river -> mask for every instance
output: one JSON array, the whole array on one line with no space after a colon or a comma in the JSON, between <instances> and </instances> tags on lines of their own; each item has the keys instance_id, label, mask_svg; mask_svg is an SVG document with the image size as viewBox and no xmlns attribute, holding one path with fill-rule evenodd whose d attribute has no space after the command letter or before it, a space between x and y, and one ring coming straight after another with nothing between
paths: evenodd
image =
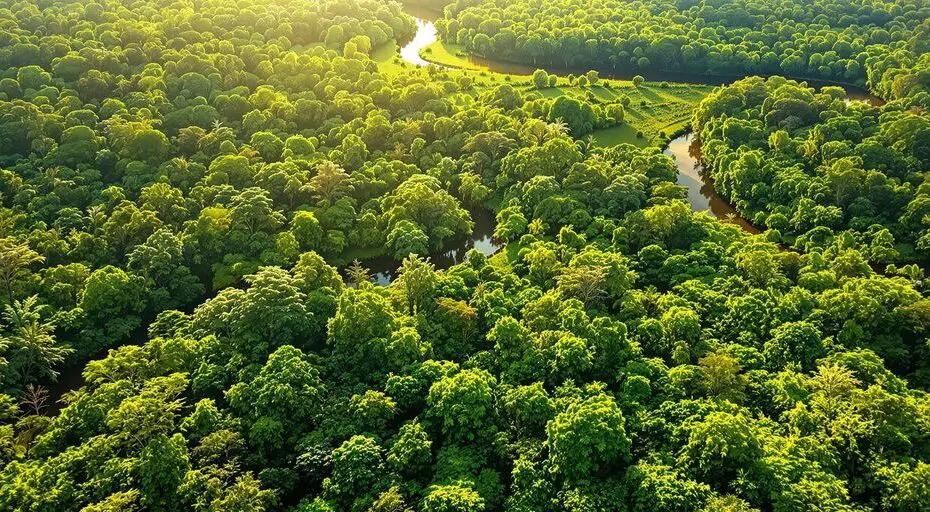
<instances>
[{"instance_id":1,"label":"river","mask_svg":"<svg viewBox=\"0 0 930 512\"><path fill-rule=\"evenodd\" d=\"M677 180L677 184L687 188L687 198L692 208L696 211L705 212L721 220L737 224L745 231L752 234L757 234L762 231L739 215L737 211L724 199L718 195L714 187L712 178L707 175L701 161L700 143L690 131L671 140L664 150L664 154L671 157L675 160L679 172Z\"/></svg>"},{"instance_id":2,"label":"river","mask_svg":"<svg viewBox=\"0 0 930 512\"><path fill-rule=\"evenodd\" d=\"M403 9L416 23L417 31L411 40L402 45L399 52L402 59L417 66L433 66L448 69L448 66L434 64L421 57L420 51L438 40L438 31L434 22L443 16L441 12L431 8L402 2ZM602 79L621 80L630 80L637 75L642 75L648 82L673 82L713 86L726 85L746 77L739 74L702 74L674 71L620 71L609 68L595 68ZM479 70L521 76L530 76L538 69L543 69L552 74L563 76L571 74L580 75L592 69L588 67L561 66L543 63L536 65L482 57L469 54L462 58ZM875 104L883 104L884 101L871 95L869 91L861 87L833 81L814 78L798 78L798 80L807 82L809 86L816 88L830 85L844 87L851 101L865 101Z\"/></svg>"},{"instance_id":3,"label":"river","mask_svg":"<svg viewBox=\"0 0 930 512\"><path fill-rule=\"evenodd\" d=\"M427 66L431 64L420 56L420 51L427 46L438 40L437 29L433 22L441 16L438 12L429 8L406 4L403 4L405 12L415 20L417 31L411 40L400 47L399 54L403 60L417 66Z\"/></svg>"},{"instance_id":4,"label":"river","mask_svg":"<svg viewBox=\"0 0 930 512\"><path fill-rule=\"evenodd\" d=\"M700 159L700 145L692 133L688 132L671 140L662 152L674 159L679 170L677 183L687 188L687 198L694 211L706 212L720 220L737 224L745 231L756 235L762 231L747 221L723 198L716 193L712 179L705 170ZM420 54L422 49L437 41L438 36L434 21L442 15L433 9L404 4L404 9L416 22L418 30L414 37L400 48L400 55L405 61L418 66L434 65L422 58ZM740 76L723 76L697 75L674 72L642 73L649 81L665 81L709 85L723 85L744 77ZM491 72L518 75L531 75L538 67L524 64L493 60L469 55L466 59L472 64ZM880 106L884 101L872 95L864 89L842 84L847 93L848 101L861 101ZM555 68L548 66L539 66L554 74L584 73L586 69ZM603 79L629 80L633 75L609 71L601 73ZM839 84L808 79L808 84L814 87ZM389 282L390 274L380 270L378 282ZM493 225L488 229L493 233ZM500 247L494 246L494 252ZM447 263L452 260L443 260Z\"/></svg>"},{"instance_id":5,"label":"river","mask_svg":"<svg viewBox=\"0 0 930 512\"><path fill-rule=\"evenodd\" d=\"M504 246L500 241L492 237L496 225L494 213L486 209L475 209L470 212L473 223L473 229L470 235L445 243L451 248L429 254L430 261L439 269L444 269L463 262L468 251L475 249L487 256L493 255ZM380 285L387 285L395 278L399 263L387 254L380 257L366 260L361 263L372 272L376 283Z\"/></svg>"}]
</instances>

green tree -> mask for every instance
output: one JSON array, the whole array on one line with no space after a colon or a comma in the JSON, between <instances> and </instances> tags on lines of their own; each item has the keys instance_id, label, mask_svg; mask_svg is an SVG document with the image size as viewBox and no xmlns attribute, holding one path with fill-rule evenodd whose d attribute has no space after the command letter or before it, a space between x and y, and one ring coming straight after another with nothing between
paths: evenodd
<instances>
[{"instance_id":1,"label":"green tree","mask_svg":"<svg viewBox=\"0 0 930 512\"><path fill-rule=\"evenodd\" d=\"M28 267L34 264L43 262L45 258L24 243L20 243L10 238L2 238L0 241L0 278L3 282L8 303L12 303L16 298L14 287L15 282L22 277L28 272Z\"/></svg>"},{"instance_id":2,"label":"green tree","mask_svg":"<svg viewBox=\"0 0 930 512\"><path fill-rule=\"evenodd\" d=\"M435 422L446 438L455 442L471 442L481 439L486 439L496 431L495 421L494 398L493 392L497 384L496 379L484 370L464 370L454 375L444 377L436 382L430 387L427 402L429 406L428 414Z\"/></svg>"},{"instance_id":3,"label":"green tree","mask_svg":"<svg viewBox=\"0 0 930 512\"><path fill-rule=\"evenodd\" d=\"M620 465L630 457L630 440L625 431L625 421L622 413L613 398L603 394L599 394L572 404L547 424L548 445L554 469L571 481L582 481L595 471L606 471L610 468Z\"/></svg>"},{"instance_id":4,"label":"green tree","mask_svg":"<svg viewBox=\"0 0 930 512\"><path fill-rule=\"evenodd\" d=\"M408 312L412 315L422 310L423 306L430 303L436 286L437 276L433 265L428 258L421 258L413 253L404 259L400 267L396 285L402 292L407 304Z\"/></svg>"},{"instance_id":5,"label":"green tree","mask_svg":"<svg viewBox=\"0 0 930 512\"><path fill-rule=\"evenodd\" d=\"M532 76L534 85L537 89L541 89L545 88L549 86L549 74L545 70L541 69L536 69Z\"/></svg>"},{"instance_id":6,"label":"green tree","mask_svg":"<svg viewBox=\"0 0 930 512\"><path fill-rule=\"evenodd\" d=\"M459 485L444 485L431 487L428 493L424 499L422 506L424 512L480 512L485 510L485 501L477 492L470 488Z\"/></svg>"},{"instance_id":7,"label":"green tree","mask_svg":"<svg viewBox=\"0 0 930 512\"><path fill-rule=\"evenodd\" d=\"M41 318L43 307L38 303L38 296L32 296L22 301L17 300L5 307L4 317L8 325L6 333L0 337L0 351L6 363L4 370L11 372L16 376L14 380L19 384L25 385L38 383L48 380L54 381L59 374L56 367L62 364L74 350L67 346L58 343L54 336L54 326ZM7 382L8 386L14 382Z\"/></svg>"},{"instance_id":8,"label":"green tree","mask_svg":"<svg viewBox=\"0 0 930 512\"><path fill-rule=\"evenodd\" d=\"M762 455L762 444L752 420L741 414L734 414L726 412L713 412L691 428L686 445L680 458L686 464L692 465L707 481L713 483L718 489L727 488L740 471L750 470L758 462Z\"/></svg>"}]
</instances>

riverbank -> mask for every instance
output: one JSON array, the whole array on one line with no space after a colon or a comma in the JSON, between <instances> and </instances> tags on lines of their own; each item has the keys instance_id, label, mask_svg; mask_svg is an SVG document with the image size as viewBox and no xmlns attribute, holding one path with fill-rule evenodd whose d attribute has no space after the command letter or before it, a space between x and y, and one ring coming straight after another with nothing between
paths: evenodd
<instances>
[{"instance_id":1,"label":"riverbank","mask_svg":"<svg viewBox=\"0 0 930 512\"><path fill-rule=\"evenodd\" d=\"M574 84L568 84L565 75L570 73L581 74L588 70L564 69L487 59L468 54L463 48L440 41L434 22L442 14L431 9L404 4L405 11L414 18L420 29L413 39L399 49L399 55L408 64L419 66L437 66L445 72L471 73L487 78L493 83L497 77L502 77L503 81L520 84L528 90L529 75L539 68L560 76L555 87L534 90L550 97L562 94L582 94L589 100L616 101L620 93L628 97L625 122L615 126L599 130L592 134L594 144L603 147L627 143L643 147L652 144L662 147L663 153L674 159L679 171L677 183L687 189L687 199L695 211L706 212L722 221L739 225L746 233L757 234L763 231L738 214L734 207L716 193L712 179L700 160L700 145L690 131L691 113L695 105L714 88L745 77L736 75L699 75L679 73L643 73L650 82L640 86L632 86L632 77L609 70L600 70L603 74L600 81L608 86L577 88L584 90L572 91ZM849 101L865 101L878 106L884 102L858 85L810 79L806 82L812 87L841 86L846 90Z\"/></svg>"},{"instance_id":2,"label":"riverbank","mask_svg":"<svg viewBox=\"0 0 930 512\"><path fill-rule=\"evenodd\" d=\"M442 250L433 252L427 255L437 269L446 269L465 261L467 253L474 248L486 256L493 256L505 245L500 241L494 238L494 232L496 225L496 214L488 208L477 208L469 211L472 218L473 226L472 233L457 240L448 241ZM400 262L384 251L380 254L360 260L361 264L370 271L376 284L383 285L390 284L397 276L397 272Z\"/></svg>"}]
</instances>

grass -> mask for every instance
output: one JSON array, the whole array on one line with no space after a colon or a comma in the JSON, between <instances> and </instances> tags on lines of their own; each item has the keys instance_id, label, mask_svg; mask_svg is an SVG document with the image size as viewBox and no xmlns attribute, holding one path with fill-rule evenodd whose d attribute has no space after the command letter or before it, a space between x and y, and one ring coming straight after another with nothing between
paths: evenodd
<instances>
[{"instance_id":1,"label":"grass","mask_svg":"<svg viewBox=\"0 0 930 512\"><path fill-rule=\"evenodd\" d=\"M453 44L448 44L437 41L427 46L421 50L420 55L426 61L443 66L452 68L479 71L489 71L487 67L469 61L465 55L464 46Z\"/></svg>"},{"instance_id":2,"label":"grass","mask_svg":"<svg viewBox=\"0 0 930 512\"><path fill-rule=\"evenodd\" d=\"M468 94L474 96L506 82L527 94L536 93L549 98L568 95L594 103L614 103L629 97L624 124L596 131L593 135L595 145L605 146L627 143L642 147L651 145L662 146L675 134L687 128L693 108L715 87L706 85L675 83L647 83L638 87L628 80L601 79L597 86L578 87L570 84L567 77L560 76L555 87L536 89L532 84L528 66L501 64L502 69L511 73L493 71L480 61L469 59L462 46L437 41L422 49L420 55L423 59L448 68L435 71L454 78L463 75L471 76L474 85L470 91L452 94L457 95ZM378 64L379 70L387 75L415 72L419 68L401 59L396 43L390 43L373 51L371 57Z\"/></svg>"},{"instance_id":3,"label":"grass","mask_svg":"<svg viewBox=\"0 0 930 512\"><path fill-rule=\"evenodd\" d=\"M626 143L635 145L641 147L647 146L650 142L644 137L638 137L636 128L629 124L624 124L617 126L596 131L592 135L596 146L607 147Z\"/></svg>"}]
</instances>

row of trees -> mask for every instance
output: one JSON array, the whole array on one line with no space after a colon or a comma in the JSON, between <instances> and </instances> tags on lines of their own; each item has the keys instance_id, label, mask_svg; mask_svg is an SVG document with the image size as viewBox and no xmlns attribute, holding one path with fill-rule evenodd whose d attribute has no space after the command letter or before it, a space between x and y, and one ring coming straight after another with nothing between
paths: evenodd
<instances>
[{"instance_id":1,"label":"row of trees","mask_svg":"<svg viewBox=\"0 0 930 512\"><path fill-rule=\"evenodd\" d=\"M799 1L755 0L692 2L657 0L598 2L595 6L581 0L481 0L460 0L446 3L445 17L436 23L444 40L463 45L474 54L521 62L570 68L591 67L619 72L677 71L712 75L751 74L799 76L864 84L872 59L893 54L900 59L926 52L930 26L927 21L928 3L923 0L890 3L878 0L839 1L835 0Z\"/></svg>"}]
</instances>

